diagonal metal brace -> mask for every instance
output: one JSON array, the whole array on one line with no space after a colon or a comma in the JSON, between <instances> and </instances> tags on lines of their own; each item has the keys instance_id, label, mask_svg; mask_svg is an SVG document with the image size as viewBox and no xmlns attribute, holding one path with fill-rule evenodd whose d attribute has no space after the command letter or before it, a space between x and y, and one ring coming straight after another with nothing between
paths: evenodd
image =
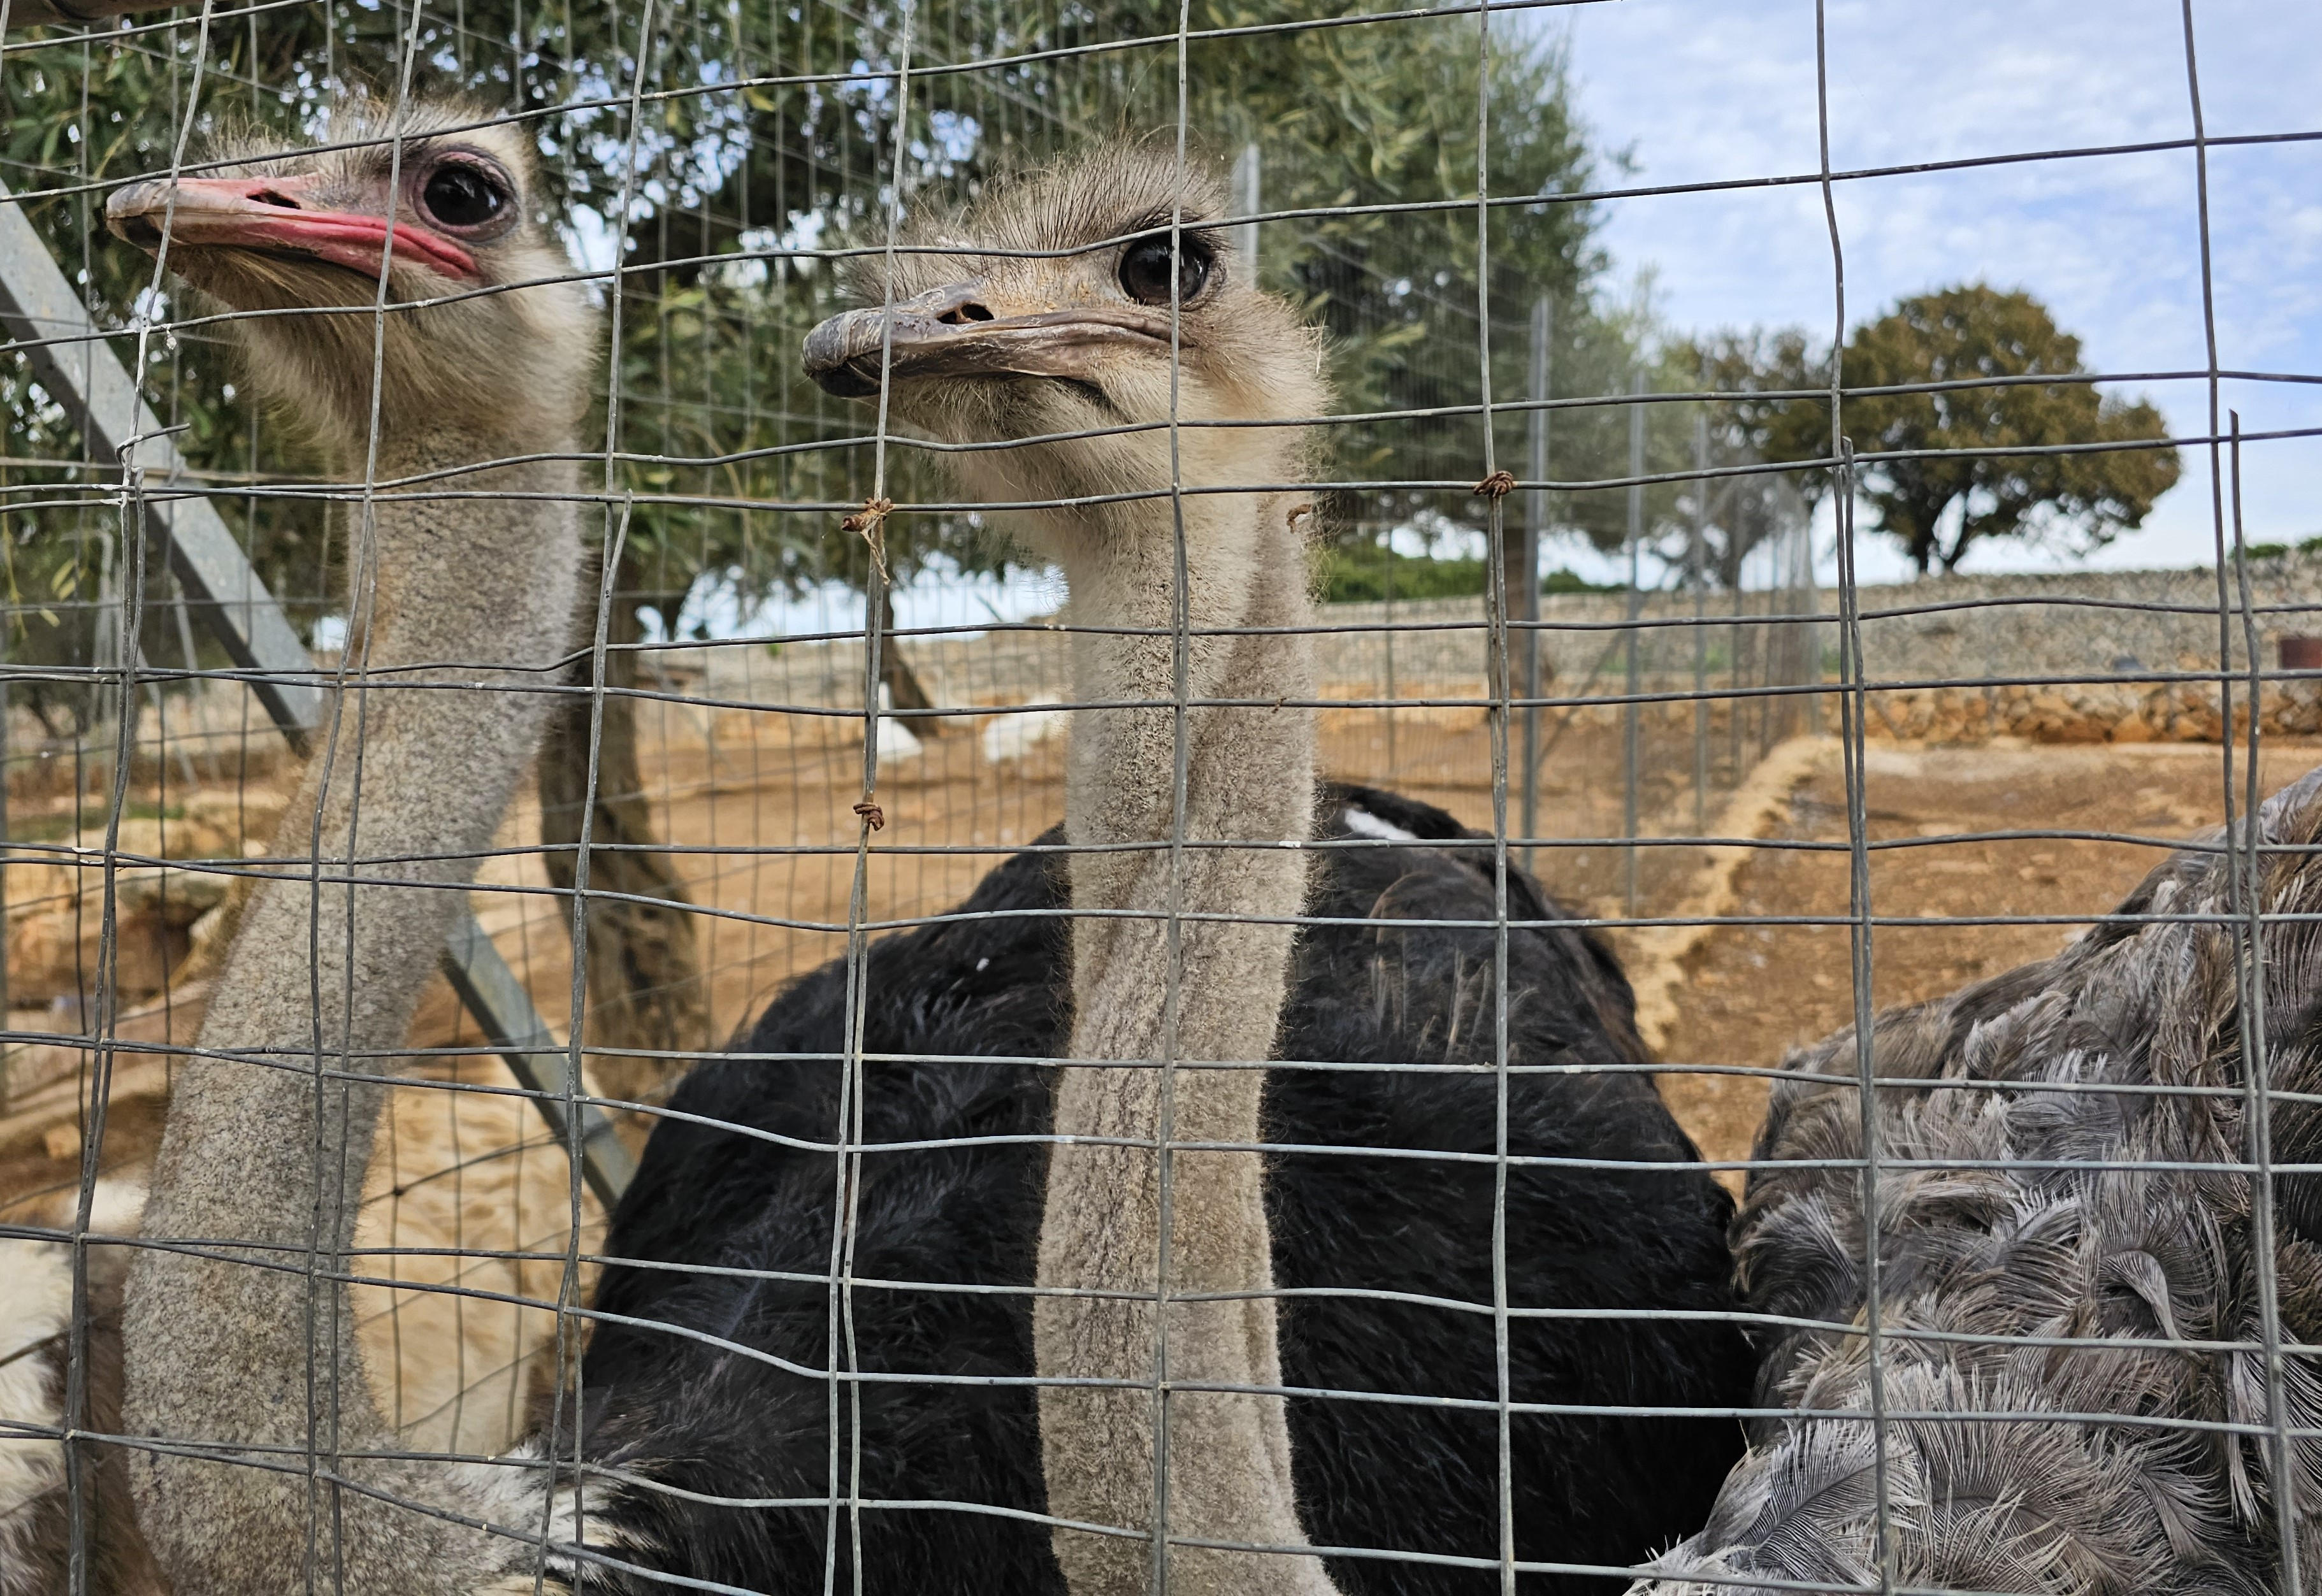
<instances>
[{"instance_id":1,"label":"diagonal metal brace","mask_svg":"<svg viewBox=\"0 0 2322 1596\"><path fill-rule=\"evenodd\" d=\"M458 996L520 1082L541 1094L533 1099L562 1147L573 1145L563 1087L571 1069L571 1050L548 1032L522 986L472 914L459 919L447 942L442 966ZM635 1157L616 1131L611 1118L593 1103L576 1102L583 1178L609 1213L635 1174Z\"/></svg>"},{"instance_id":2,"label":"diagonal metal brace","mask_svg":"<svg viewBox=\"0 0 2322 1596\"><path fill-rule=\"evenodd\" d=\"M0 323L42 387L73 415L97 451L114 455L135 443L151 480L166 481L182 474L184 462L13 195L0 185ZM163 495L143 500L149 528L166 550L170 569L238 669L252 673L251 687L293 749L304 753L326 707L321 675L289 621L206 497ZM454 988L490 1044L526 1089L562 1145L567 1145L566 1093L581 1094L569 1045L555 1042L526 990L471 914L467 914L448 940L443 964ZM609 1209L635 1172L634 1160L599 1107L578 1104L584 1180Z\"/></svg>"}]
</instances>

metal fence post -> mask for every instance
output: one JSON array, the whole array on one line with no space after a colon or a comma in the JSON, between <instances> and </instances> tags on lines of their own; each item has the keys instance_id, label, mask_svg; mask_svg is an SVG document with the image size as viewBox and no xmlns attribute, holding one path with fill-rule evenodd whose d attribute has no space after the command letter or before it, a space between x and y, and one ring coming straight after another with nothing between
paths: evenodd
<instances>
[{"instance_id":1,"label":"metal fence post","mask_svg":"<svg viewBox=\"0 0 2322 1596\"><path fill-rule=\"evenodd\" d=\"M1697 474L1692 491L1693 507L1689 556L1689 575L1694 598L1694 678L1695 737L1694 758L1694 834L1705 834L1708 770L1709 716L1706 691L1707 666L1706 590L1708 583L1707 501L1708 420L1705 406L1696 405L1694 431L1694 464Z\"/></svg>"},{"instance_id":2,"label":"metal fence post","mask_svg":"<svg viewBox=\"0 0 2322 1596\"><path fill-rule=\"evenodd\" d=\"M1257 214L1261 208L1261 158L1259 146L1253 141L1246 144L1233 164L1230 177L1230 203L1246 216ZM1247 222L1233 227L1234 245L1248 279L1253 283L1257 279L1259 259L1259 225L1255 222Z\"/></svg>"},{"instance_id":3,"label":"metal fence post","mask_svg":"<svg viewBox=\"0 0 2322 1596\"><path fill-rule=\"evenodd\" d=\"M1810 521L1796 529L1792 550L1792 571L1795 613L1812 617L1818 607ZM1822 653L1818 625L1810 618L1800 624L1804 658L1800 683L1819 685L1823 679ZM1809 734L1821 734L1823 714L1820 693L1805 694L1805 731Z\"/></svg>"},{"instance_id":4,"label":"metal fence post","mask_svg":"<svg viewBox=\"0 0 2322 1596\"><path fill-rule=\"evenodd\" d=\"M1518 562L1524 578L1517 598L1517 616L1527 624L1521 634L1520 670L1526 703L1522 720L1522 759L1521 821L1526 839L1539 836L1537 809L1538 784L1538 705L1542 685L1539 622L1540 616L1540 547L1548 522L1548 491L1542 487L1528 494ZM1531 310L1529 397L1536 403L1528 418L1528 474L1536 483L1547 479L1549 415L1542 406L1550 396L1553 306L1544 294L1536 299ZM1525 867L1536 869L1535 848L1525 849Z\"/></svg>"},{"instance_id":5,"label":"metal fence post","mask_svg":"<svg viewBox=\"0 0 2322 1596\"><path fill-rule=\"evenodd\" d=\"M1640 561L1643 527L1644 490L1641 481L1645 458L1644 408L1638 397L1645 392L1646 374L1641 366L1633 370L1629 411L1630 475L1632 479L1628 490L1626 538L1628 562L1624 643L1626 701L1623 717L1624 837L1623 862L1624 897L1627 915L1633 918L1639 910L1638 857L1641 707L1636 696L1641 691L1638 620L1641 615Z\"/></svg>"}]
</instances>

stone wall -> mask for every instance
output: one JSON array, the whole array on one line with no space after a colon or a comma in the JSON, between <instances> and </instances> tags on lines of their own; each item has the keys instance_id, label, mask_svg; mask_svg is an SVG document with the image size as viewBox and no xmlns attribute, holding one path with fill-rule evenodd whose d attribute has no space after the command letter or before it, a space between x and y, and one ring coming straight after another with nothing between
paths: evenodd
<instances>
[{"instance_id":1,"label":"stone wall","mask_svg":"<svg viewBox=\"0 0 2322 1596\"><path fill-rule=\"evenodd\" d=\"M1871 695L1868 725L1873 734L1935 742L1976 741L2004 734L2052 742L2218 741L2225 725L2217 673L2221 658L2233 671L2235 731L2247 729L2249 661L2238 581L2227 588L2233 606L2221 638L2217 578L2212 570L1951 579L1863 590L1866 680L1897 685ZM2322 681L2280 673L2280 639L2322 632L2322 560L2294 555L2252 562L2247 624L2257 638L2262 728L2275 734L2322 734Z\"/></svg>"},{"instance_id":2,"label":"stone wall","mask_svg":"<svg viewBox=\"0 0 2322 1596\"><path fill-rule=\"evenodd\" d=\"M1872 686L1872 734L1942 741L2016 734L2048 741L2213 740L2220 734L2218 592L2212 570L1949 578L1866 588L1859 593L1866 679ZM1837 595L1828 591L1740 595L1687 596L1642 595L1633 631L1643 691L1686 692L1699 676L1712 693L1837 678ZM1488 634L1480 598L1325 606L1318 663L1327 696L1351 699L1472 697L1481 693ZM656 651L646 658L673 691L739 704L840 709L861 703L862 644L841 641ZM1038 625L963 636L907 637L898 643L937 702L969 707L1061 700L1069 698L1069 633ZM2322 632L2322 558L2294 555L2252 562L2250 597L2264 682L2263 724L2269 732L2322 734L2322 683L2278 674L2280 638ZM1625 691L1631 625L1623 594L1545 596L1540 636L1545 694L1560 698L1605 698ZM2239 609L2229 616L2227 661L2237 673L2248 670Z\"/></svg>"},{"instance_id":3,"label":"stone wall","mask_svg":"<svg viewBox=\"0 0 2322 1596\"><path fill-rule=\"evenodd\" d=\"M1948 579L1861 590L1865 657L1869 679L1919 682L1987 678L2093 679L2172 670L2215 670L2220 652L2218 585L2213 570ZM2322 559L2290 556L2252 562L2249 585L2262 663L2272 669L2280 636L2322 632ZM2234 666L2246 669L2237 589L2228 629Z\"/></svg>"},{"instance_id":4,"label":"stone wall","mask_svg":"<svg viewBox=\"0 0 2322 1596\"><path fill-rule=\"evenodd\" d=\"M1782 652L1769 646L1775 634L1804 634L1808 628L1768 621L1793 613L1794 599L1752 592L1741 597L1742 619L1737 624L1732 596L1711 596L1698 611L1690 596L1643 594L1633 629L1622 594L1556 595L1543 597L1540 652L1547 691L1579 698L1623 691L1627 639L1634 631L1642 676L1690 688L1696 651L1712 687L1725 685L1738 659L1744 681L1757 681ZM1317 671L1329 697L1423 698L1480 692L1490 637L1481 598L1326 606L1320 613ZM856 707L861 704L864 660L859 640L720 644L649 651L644 658L647 680L658 672L672 689L728 702L812 708ZM1070 691L1068 612L1041 621L961 635L891 638L885 646L900 648L937 703L976 706L1065 699ZM1812 629L1828 644L1827 621Z\"/></svg>"}]
</instances>

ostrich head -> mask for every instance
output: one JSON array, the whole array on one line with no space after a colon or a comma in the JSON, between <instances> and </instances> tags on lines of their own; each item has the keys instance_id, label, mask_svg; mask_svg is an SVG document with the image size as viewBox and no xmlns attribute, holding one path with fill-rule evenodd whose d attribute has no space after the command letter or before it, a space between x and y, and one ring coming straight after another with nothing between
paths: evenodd
<instances>
[{"instance_id":1,"label":"ostrich head","mask_svg":"<svg viewBox=\"0 0 2322 1596\"><path fill-rule=\"evenodd\" d=\"M239 315L229 321L258 386L333 445L358 448L370 428L375 335L379 336L380 433L398 441L461 433L541 448L571 433L587 399L594 356L593 310L544 216L534 151L519 128L480 123L486 114L462 105L410 106L398 113L359 97L335 112L318 149L287 152L249 137L212 154L218 176L145 178L115 190L106 204L107 226L119 237L165 255L169 270ZM386 315L375 328L383 273Z\"/></svg>"},{"instance_id":2,"label":"ostrich head","mask_svg":"<svg viewBox=\"0 0 2322 1596\"><path fill-rule=\"evenodd\" d=\"M1149 144L1115 147L991 185L972 206L913 223L891 260L877 250L851 260L847 285L867 306L826 321L806 342L806 369L827 392L859 398L877 394L883 363L891 378L891 414L947 442L1004 442L1074 433L1057 442L965 453L952 461L965 488L989 500L1150 492L1170 482L1168 422L1294 421L1321 414L1328 396L1321 342L1284 302L1261 291L1212 231L1224 205L1214 181L1180 167L1173 148ZM1179 435L1179 466L1187 486L1284 481L1300 467L1301 431L1200 427ZM1035 515L1035 532L1068 533L1063 516ZM1070 518L1076 528L1091 521L1084 508Z\"/></svg>"}]
</instances>

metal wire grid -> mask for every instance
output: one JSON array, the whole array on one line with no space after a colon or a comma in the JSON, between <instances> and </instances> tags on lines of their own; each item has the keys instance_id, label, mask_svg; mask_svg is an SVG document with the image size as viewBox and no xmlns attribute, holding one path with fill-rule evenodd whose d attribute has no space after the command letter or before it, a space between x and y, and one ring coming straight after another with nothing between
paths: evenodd
<instances>
[{"instance_id":1,"label":"metal wire grid","mask_svg":"<svg viewBox=\"0 0 2322 1596\"><path fill-rule=\"evenodd\" d=\"M2228 516L2226 485L2236 481L2242 442L2312 436L2315 428L2244 434L2222 413L2222 383L2314 381L2312 375L2224 369L2217 355L2214 286L2208 272L2208 152L2214 146L2322 139L2322 132L2209 138L2201 124L2192 6L2184 9L2187 83L2194 116L2192 137L2090 149L2060 149L1856 171L1833 170L1830 162L1826 62L1817 54L1822 168L1812 173L1769 174L1743 183L1597 187L1568 196L1495 194L1482 158L1493 108L1488 54L1478 54L1479 130L1475 195L1434 200L1258 210L1233 219L1275 230L1361 215L1393 216L1473 212L1478 260L1490 260L1494 213L1513 206L1587 203L1752 186L1814 184L1820 187L1832 240L1835 341L1829 395L1834 420L1830 454L1811 468L1833 471L1838 481L1837 683L1823 680L1822 647L1811 643L1796 680L1747 675L1738 647L1727 656L1729 680L1712 690L1694 665L1694 678L1638 661L1638 640L1667 635L1691 643L1706 635L1707 617L1668 602L1650 615L1632 593L1627 614L1530 621L1499 580L1500 553L1513 534L1495 499L1486 526L1493 578L1481 614L1386 614L1370 624L1379 643L1379 683L1294 706L1328 716L1363 716L1386 743L1384 775L1440 774L1429 769L1438 761L1466 760L1486 765L1481 782L1457 790L1488 793L1491 847L1503 882L1496 938L1502 998L1495 1018L1503 1088L1512 1067L1506 1063L1505 942L1510 930L1504 873L1522 849L1554 889L1589 850L1622 861L1626 885L1625 902L1608 905L1609 891L1587 894L1605 909L1583 922L1614 932L1661 929L1702 923L1684 915L1643 912L1637 895L1635 860L1734 846L1804 853L1839 853L1848 861L1849 895L1845 913L1713 917L1707 923L1844 926L1864 1104L1865 1190L1875 1203L1879 1173L1897 1166L1879 1153L1869 1044L1874 933L1883 926L2084 924L2107 917L2085 915L1925 917L1874 912L1871 856L1894 846L1939 845L1964 840L1955 834L1898 842L1872 837L1867 772L1869 718L1875 712L1864 659L1865 625L1963 607L1949 600L1865 609L1854 578L1851 477L1879 456L1856 454L1844 433L1844 403L1867 392L1925 391L1972 383L1860 390L1845 387L1837 365L1846 329L1842 241L1834 197L1839 184L2003 162L2081 160L2128 152L2182 151L2192 156L2201 185L2206 369L2084 378L2122 382L2196 378L2205 382L2210 405L2207 430L2174 442L2207 451L2212 461L2219 632L2217 665L2208 669L2140 670L2116 673L2121 681L2214 687L2218 697L2224 816L2247 812L2258 797L2257 765L2264 734L2262 695L2270 681L2298 679L2262 669L2257 617L2295 616L2308 606L2298 602L2261 606L2252 597L2237 514ZM931 737L922 757L965 770L1018 817L1005 831L983 817L937 843L874 840L868 822L855 824L851 839L826 831L819 844L802 832L769 843L760 830L762 805L746 811L747 841L718 830L719 746L727 726L746 729L752 777L771 766L787 768L795 798L800 772L820 765L825 800L842 815L849 795L837 767L858 750L865 799L896 792L894 768L882 774L880 725L963 720L978 709L1045 708L1037 700L1064 695L1052 660L1014 663L1026 674L1002 678L1001 647L1023 636L1047 642L1066 634L1057 625L903 627L882 625L874 570L867 625L851 636L781 640L784 652L771 661L749 661L743 691L721 698L708 665L700 692L676 686L686 654L712 655L717 651L684 642L616 644L607 640L611 587L600 592L590 652L590 698L601 707L617 690L607 686L608 659L624 649L661 670L663 685L617 690L664 717L699 716L706 773L688 786L675 774L677 736L664 731L657 777L649 777L655 809L671 817L697 789L709 801L709 838L705 843L676 842L674 836L659 852L700 862L706 873L689 877L689 885L732 889L750 908L733 907L723 897L692 906L711 948L704 966L713 975L732 971L741 990L720 1007L719 1019L741 1017L768 980L806 969L820 960L818 946L843 937L851 972L858 970L870 935L942 917L936 911L959 895L958 860L975 867L1038 830L1039 803L1053 814L1057 771L1010 783L969 760L959 738ZM190 1041L170 1014L172 954L164 947L159 980L160 1035L132 1035L122 1014L122 870L159 869L167 862L194 878L228 873L173 854L166 840L172 806L167 801L173 781L191 789L215 784L222 762L233 770L236 849L263 835L266 817L248 818L258 779L268 774L275 752L244 689L257 673L198 665L182 595L171 603L165 641L175 640L185 669L161 666L143 644L151 635L156 570L133 528L146 501L178 494L242 507L247 515L310 511L315 500L473 496L421 482L297 482L269 465L257 424L246 438L246 465L155 488L87 451L75 469L41 482L12 486L5 510L11 518L68 517L89 552L95 597L66 601L62 613L84 616L91 628L85 658L80 661L12 666L7 673L19 692L85 692L95 701L87 721L56 753L69 768L69 844L51 852L17 833L11 837L10 863L69 860L100 867L104 883L96 907L98 942L73 963L86 997L73 1007L94 1011L79 1025L10 1029L9 1041L20 1048L58 1049L77 1062L73 1087L88 1107L74 1157L79 1164L78 1213L65 1225L15 1225L7 1233L87 1245L94 1183L102 1167L114 1072L125 1053L164 1057ZM965 75L995 84L997 142L1028 149L1068 142L1085 130L1005 85L1004 73L1028 61L1092 61L1109 66L1147 54L1174 57L1180 142L1187 132L1184 97L1191 47L1211 39L1285 34L1308 29L1440 25L1446 19L1473 16L1487 40L1496 14L1568 0L1285 20L1227 29L1193 30L1182 10L1174 33L1042 46L1038 28L1017 32L968 6L941 14L946 45L940 53L929 46L937 27L908 5L890 19L847 14L867 29L885 22L894 38L893 55L847 70L750 72L747 49L736 47L733 77L708 83L654 83L656 63L644 49L631 55L629 81L596 89L576 84L572 96L559 104L492 120L609 114L620 123L615 246L636 229L632 191L652 188L668 147L648 152L647 111L672 103L808 86L885 94L909 108L914 83L936 75ZM395 1248L393 1223L415 1192L447 1183L453 1190L448 1278L398 1281L398 1305L380 1314L390 1336L413 1331L413 1302L448 1306L454 1323L448 1333L460 1357L468 1354L465 1317L471 1312L585 1325L583 1268L599 1263L576 1177L562 1161L543 1156L550 1136L526 1131L507 1116L489 1132L488 1151L470 1151L460 1105L488 1101L497 1108L511 1100L496 1090L444 1090L445 1081L410 1078L416 1100L450 1112L454 1157L445 1168L388 1181L389 1233L384 1246ZM640 484L635 473L712 470L735 462L730 451L674 449L689 424L715 442L714 419L738 407L709 384L720 368L704 359L699 396L681 394L672 337L658 340L659 369L633 376L626 368L608 384L603 491L589 499L612 525L641 512L795 517L822 527L867 497L882 497L891 451L924 447L892 434L882 422L868 435L846 435L851 430L818 396L800 410L788 347L767 347L747 316L699 319L699 348L739 341L745 351L771 356L760 363L780 374L769 406L754 387L744 391L738 408L747 423L800 427L809 434L763 451L779 457L842 461L843 493L682 492ZM1691 785L1693 825L1641 837L1634 787L1641 768L1686 752L1683 724L1649 755L1639 731L1648 710L1669 707L1691 722L1693 770L1700 771L1708 727L1699 707L1714 704L1737 737L1724 777L1729 786L1747 775L1739 736L1745 706L1760 714L1759 752L1769 738L1762 715L1778 706L1835 704L1844 773L1845 836L1842 843L1814 838L1718 837L1700 824L1708 787L1697 775ZM1511 821L1511 806L1524 807L1524 764L1510 741L1542 720L1611 710L1619 719L1630 786L1625 834L1540 834ZM203 100L223 85L246 88L254 97L276 87L254 67L238 71L219 63L232 24L239 22L251 42L248 57L256 62L260 38L274 14L288 7L206 9L201 18L141 25L84 38L11 41L5 47L10 71L63 70L59 60L83 76L103 51L140 54L162 63L172 93L184 92L182 104L172 104L171 122L189 132ZM535 992L552 993L569 980L571 999L561 1026L568 1038L584 1032L586 972L561 942L565 921L585 936L589 849L585 819L573 889L567 893L525 873L528 840L517 838L501 854L517 879L495 881L496 897L511 897L526 907L489 927L521 953L528 982ZM518 1327L505 1336L506 1354L494 1367L480 1372L455 1364L452 1389L431 1407L415 1405L397 1416L439 1449L494 1450L492 1440L504 1441L522 1421L525 1368L564 1344L546 1331ZM1478 392L1475 400L1403 407L1359 417L1316 418L1322 424L1468 422L1607 411L1641 415L1647 405L1685 405L1712 397L1705 392L1505 399L1492 391L1494 343L1513 329L1494 319L1490 272L1475 273ZM674 309L670 298L631 290L620 279L682 264L789 270L878 248L878 243L847 249L799 242L713 247L712 205L706 193L690 208L702 240L693 256L676 254L678 224L686 211L663 198L642 218L661 233L652 266L576 274L613 287L616 348L621 319L645 306L667 326ZM891 714L882 709L875 688L882 679L882 652L908 650L915 656L960 646L963 675L971 674L977 633L994 674L979 700ZM352 14L351 55L361 46L379 52L368 68L390 69L407 84L423 38L449 49L457 67L476 52L509 48L455 19L448 25L416 10ZM1519 684L1518 646L1528 634L1552 642L1606 638L1626 652L1620 690L1526 692ZM561 1196L560 1212L517 1218L499 1245L470 1245L480 1207L463 1197L480 1170L514 1166L520 1188L536 1176ZM876 203L891 225L924 174L915 170L908 151L908 112L892 123L891 149L843 151L836 187L854 187ZM1752 468L1726 467L1607 475L1575 482L1534 470L1515 484L1525 494L1595 490L1632 495L1644 488L1749 476ZM1497 428L1479 426L1476 476L1467 479L1353 476L1310 486L1351 494L1462 494L1499 469ZM1496 1571L1512 1589L1517 1574L1560 1571L1565 1565L1517 1561L1508 1492L1508 1420L1518 1407L1508 1388L1504 1363L1500 1391L1488 1405L1501 1417L1502 1544L1497 1560L1437 1558ZM81 167L60 177L54 166L17 169L31 178L15 196L20 202L68 201L87 211L115 175L87 167L88 140L79 143ZM2268 1437L2281 1465L2293 1438L2303 1438L2281 1409L2281 1360L2308 1350L2284 1344L2268 1282L2263 1352L2268 1361ZM158 335L175 356L186 341L214 336L213 317L140 318L132 328L142 373L158 395L175 393L146 351ZM1419 672L1420 692L1411 686L1412 649L1449 639L1483 644L1482 666L1465 683ZM1812 625L1815 609L1786 607L1796 587L1785 583L1785 599L1715 623L1737 640ZM693 39L718 38L722 25L739 31L739 14L678 13L683 23L656 18L652 7L638 21L635 36L665 46L691 28ZM1876 688L2041 688L2074 679L2029 670L1879 681ZM1869 1283L1863 1333L1871 1345L1872 1423L1881 1428L1895 1417L1882 1404L1876 1372L1879 1366L1879 1260L1874 1247L1864 1261ZM412 1051L473 1088L464 1060L489 1067L491 1049L454 1029L443 1045ZM1992 834L2015 839L2163 844L2168 839L2131 832L2016 826ZM2236 910L2246 920L2245 942L2237 944L2245 1027L2262 1026L2262 1005L2250 1001L2250 983L2259 978L2248 953L2263 926L2278 917L2259 914L2253 899ZM1413 723L1425 716L1479 716L1483 759L1443 735L1414 738ZM292 588L293 612L318 616L329 611L332 557L317 553L304 588ZM1511 1319L1528 1312L1505 1299L1504 1237L1495 1234L1492 1245L1497 1287L1489 1308L1504 1349ZM149 853L124 846L123 825L136 818L133 794L151 790L156 822L156 845ZM2175 602L2133 603L2083 594L2040 601L2151 614L2196 614L2195 606ZM2299 1589L2293 1502L2276 1504L2282 1528L2284 1589ZM2220 1167L2249 1174L2263 1192L2276 1172L2269 1143L2260 1135L2250 1163ZM937 498L898 503L897 513L933 517L978 508ZM473 1284L466 1271L478 1265L513 1265L516 1279L507 1290ZM855 1288L845 1262L848 1236L834 1235L834 1302ZM163 689L177 683L224 689L225 714L193 692L173 698ZM835 1458L828 1507L857 1512ZM819 866L821 906L811 912L793 907ZM1778 1079L1784 1072L1702 1063L1703 1070ZM1509 1168L1523 1163L1503 1142L1495 1163L1503 1190ZM2238 723L2235 713L2234 681L2245 682L2252 712ZM471 1402L495 1409L476 1432L462 1427ZM2252 1082L2253 1117L2261 1124L2271 1094ZM85 915L87 894L77 885L55 892ZM835 1126L831 1151L853 1160L844 1126ZM2244 1036L2245 1057L2264 1057L2262 1032ZM179 142L171 169L201 169ZM860 1037L850 1038L848 1072L860 1072ZM866 445L874 462L867 481L855 473ZM102 846L83 841L92 819L102 825ZM152 732L129 707L150 701ZM1397 680L1392 650L1404 648L1405 677ZM2020 601L1991 597L1968 602L1999 608ZM835 1414L845 1376L829 1373ZM742 939L733 954L720 953L719 935ZM831 912L842 880L847 906L842 916ZM2235 766L2235 728L2243 725L2243 764ZM654 447L629 447L640 432L651 432ZM190 733L173 723L193 715L202 729ZM788 934L775 953L765 952L765 937ZM1890 1536L1880 1482L1882 1541ZM47 906L12 897L12 910ZM54 1434L38 1426L13 1426L21 1434ZM1328 642L1349 629L1338 623L1325 628ZM750 232L746 214L733 235L740 241ZM1422 782L1429 791L1451 789L1449 782ZM777 880L764 866L777 862L787 874ZM593 736L588 749L592 770L599 750ZM1203 424L1175 417L1172 430ZM1734 1582L1780 1588L1779 1580ZM358 1272L382 1266L350 1260ZM1046 19L1050 33L1061 25L1055 13ZM1008 725L1009 714L992 716L990 725ZM2090 1422L2116 1422L2116 1416L2089 1416ZM1770 670L1765 650L1753 669ZM2243 849L2237 868L2254 869Z\"/></svg>"}]
</instances>

